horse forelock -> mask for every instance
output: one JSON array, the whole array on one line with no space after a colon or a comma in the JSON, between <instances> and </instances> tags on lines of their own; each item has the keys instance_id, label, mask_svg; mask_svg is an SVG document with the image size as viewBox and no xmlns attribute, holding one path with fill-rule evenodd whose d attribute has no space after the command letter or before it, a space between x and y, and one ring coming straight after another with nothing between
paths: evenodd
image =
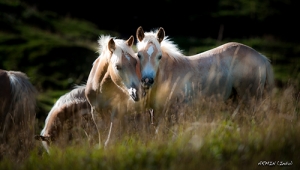
<instances>
[{"instance_id":1,"label":"horse forelock","mask_svg":"<svg viewBox=\"0 0 300 170\"><path fill-rule=\"evenodd\" d=\"M120 39L115 39L115 41L117 48L119 48L123 51L129 54L131 55L129 56L135 57L135 53L131 47L129 47L125 42L127 41Z\"/></svg>"},{"instance_id":2,"label":"horse forelock","mask_svg":"<svg viewBox=\"0 0 300 170\"><path fill-rule=\"evenodd\" d=\"M145 32L145 36L143 40L142 41L137 43L137 49L140 50L144 49L147 45L147 44L152 43L155 45L158 51L161 51L160 44L157 39L156 37L156 33L152 31L150 32Z\"/></svg>"},{"instance_id":3,"label":"horse forelock","mask_svg":"<svg viewBox=\"0 0 300 170\"><path fill-rule=\"evenodd\" d=\"M179 57L183 56L182 52L173 41L170 40L168 36L165 36L162 42L160 44L158 41L156 37L157 32L158 30L154 31L156 32L150 31L152 32L145 32L145 36L143 40L142 41L137 43L137 49L140 50L144 49L147 45L147 44L152 43L156 46L157 50L167 54L173 59L177 60Z\"/></svg>"},{"instance_id":4,"label":"horse forelock","mask_svg":"<svg viewBox=\"0 0 300 170\"><path fill-rule=\"evenodd\" d=\"M132 48L130 47L125 43L126 41L121 39L117 39L114 37L108 36L110 35L103 35L99 37L98 44L99 44L98 51L97 51L100 55L101 58L102 54L102 53L106 51L107 49L108 42L112 37L114 41L116 45L116 50L114 51L119 52L117 51L121 50L129 54L133 57L135 57L135 54ZM118 57L120 56L118 55L117 55Z\"/></svg>"},{"instance_id":5,"label":"horse forelock","mask_svg":"<svg viewBox=\"0 0 300 170\"><path fill-rule=\"evenodd\" d=\"M112 38L115 40L115 37L111 37L110 35L101 35L99 38L98 43L99 47L98 45L98 51L97 51L101 56L102 52L106 51L109 40Z\"/></svg>"}]
</instances>

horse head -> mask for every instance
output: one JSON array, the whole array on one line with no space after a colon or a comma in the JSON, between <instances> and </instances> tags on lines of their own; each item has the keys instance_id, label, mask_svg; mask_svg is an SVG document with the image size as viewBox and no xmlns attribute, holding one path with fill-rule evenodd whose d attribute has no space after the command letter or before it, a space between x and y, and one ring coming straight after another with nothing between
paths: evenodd
<instances>
[{"instance_id":1,"label":"horse head","mask_svg":"<svg viewBox=\"0 0 300 170\"><path fill-rule=\"evenodd\" d=\"M100 46L99 49L100 56L96 59L94 63L88 79L87 87L86 91L86 95L89 101L95 100L97 94L102 92L102 88L104 84L108 81L112 81L115 85L131 98L132 100L137 101L139 100L139 93L140 81L138 67L138 61L133 50L132 51L132 46L134 41L134 37L132 36L127 40L116 39L109 36L102 36L98 41Z\"/></svg>"},{"instance_id":2,"label":"horse head","mask_svg":"<svg viewBox=\"0 0 300 170\"><path fill-rule=\"evenodd\" d=\"M136 57L135 59L135 54L132 49L132 46L134 41L134 37L132 35L125 43L121 40L114 40L111 38L108 43L108 48L111 52L111 56L110 63L108 67L108 71L113 82L132 98L135 102L139 100L139 86L140 82L139 77L139 71L137 71L138 67L137 68L138 61Z\"/></svg>"},{"instance_id":3,"label":"horse head","mask_svg":"<svg viewBox=\"0 0 300 170\"><path fill-rule=\"evenodd\" d=\"M162 57L162 51L160 47L160 44L163 40L165 36L165 32L163 28L159 28L157 32L155 33L144 33L142 27L139 27L136 32L136 36L138 41L137 48L138 48L138 52L137 54L140 62L141 74L141 79L142 87L145 89L149 89L153 84L157 74L160 61Z\"/></svg>"}]
</instances>

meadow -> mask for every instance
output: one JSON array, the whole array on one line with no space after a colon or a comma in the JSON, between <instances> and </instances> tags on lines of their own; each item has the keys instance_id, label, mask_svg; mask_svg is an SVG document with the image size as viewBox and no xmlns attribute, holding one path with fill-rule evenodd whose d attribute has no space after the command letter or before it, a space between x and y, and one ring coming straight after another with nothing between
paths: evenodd
<instances>
[{"instance_id":1,"label":"meadow","mask_svg":"<svg viewBox=\"0 0 300 170\"><path fill-rule=\"evenodd\" d=\"M200 39L193 37L185 37L175 36L171 39L183 50L184 54L189 55L201 52L230 41L240 42L252 47L268 57L271 61L274 70L276 86L272 94L272 98L267 98L258 104L246 105L238 107L230 101L224 102L216 102L201 100L192 101L192 106L183 108L178 124L168 125L162 120L157 133L154 133L154 127L150 123L148 113L138 114L133 112L126 116L127 124L118 124L115 129L111 140L107 148L99 148L97 144L97 136L93 133L92 140L88 140L82 129L75 125L72 131L74 139L68 143L68 132L52 146L50 156L46 153L40 141L34 141L30 147L24 146L20 148L18 154L0 151L0 169L10 170L25 169L134 169L186 169L300 169L300 122L299 118L300 110L300 57L299 44L282 41L271 36L239 39L225 39L218 41L212 38ZM72 88L76 84L81 84L85 82L93 62L96 58L97 38L102 34L109 34L121 38L121 34L107 30L98 30L94 24L68 17L61 17L54 13L48 12L40 12L17 1L2 1L0 5L3 9L0 20L1 25L0 36L0 67L11 70L19 70L25 72L39 92L37 102L36 127L35 131L38 135L43 127L47 114L57 99ZM108 130L108 123L103 123L99 117L99 121L102 144L105 140ZM6 145L15 149L13 142ZM169 114L173 114L170 110Z\"/></svg>"},{"instance_id":2,"label":"meadow","mask_svg":"<svg viewBox=\"0 0 300 170\"><path fill-rule=\"evenodd\" d=\"M274 90L273 96L250 108L246 105L238 108L231 101L224 103L199 100L193 102L192 106L184 108L178 123L171 126L163 123L159 125L158 133L153 133L153 127L150 123L146 113L139 116L133 113L128 120L128 124L119 124L113 132L113 137L107 148L98 148L96 140L89 142L78 126L74 128L73 140L69 142L64 138L52 145L51 152L49 156L42 147L40 141L36 141L32 150L19 156L4 156L0 163L0 169L115 169L241 169L263 169L267 167L274 169L299 169L300 147L299 94L292 85L288 85L283 88ZM102 143L107 134L108 127L102 124L101 131Z\"/></svg>"}]
</instances>

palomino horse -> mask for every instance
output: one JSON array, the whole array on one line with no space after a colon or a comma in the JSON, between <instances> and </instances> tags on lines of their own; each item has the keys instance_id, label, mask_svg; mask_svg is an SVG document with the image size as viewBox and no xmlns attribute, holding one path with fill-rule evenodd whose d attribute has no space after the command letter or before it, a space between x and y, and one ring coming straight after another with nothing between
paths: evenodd
<instances>
[{"instance_id":1,"label":"palomino horse","mask_svg":"<svg viewBox=\"0 0 300 170\"><path fill-rule=\"evenodd\" d=\"M134 52L132 49L132 46L134 42L134 37L132 36L126 41L120 39L116 39L109 36L101 36L99 40L99 52L100 56L94 61L93 66L90 72L86 86L85 93L86 91L86 96L92 108L92 115L94 115L93 111L94 112L102 113L101 116L104 117L108 115L102 114L112 111L111 118L110 128L108 136L104 146L106 146L109 140L112 126L113 122L113 118L115 114L123 115L127 110L129 106L133 106L134 103L139 100L140 96L140 81L139 72L138 61Z\"/></svg>"},{"instance_id":2,"label":"palomino horse","mask_svg":"<svg viewBox=\"0 0 300 170\"><path fill-rule=\"evenodd\" d=\"M12 151L11 149L14 148L16 152L23 150L20 148L28 149L30 144L31 146L33 141L32 141L34 134L35 119L36 111L36 98L37 92L33 85L30 82L26 74L18 71L8 71L0 69L0 143L0 148L9 147L10 149L8 152L11 153ZM0 151L1 154L6 152Z\"/></svg>"},{"instance_id":3,"label":"palomino horse","mask_svg":"<svg viewBox=\"0 0 300 170\"><path fill-rule=\"evenodd\" d=\"M261 98L266 86L269 93L272 88L274 83L273 72L271 65L268 59L260 53L249 47L240 43L230 42L205 52L190 56L183 55L176 45L165 36L165 30L161 28L153 32L144 32L141 26L136 31L138 53L138 57L140 61L142 82L142 86L150 101L148 107L156 109L165 107L165 103L173 99L185 99L203 96L218 99L224 101L229 98L233 90L236 91L237 95L243 100L250 99L248 97Z\"/></svg>"},{"instance_id":4,"label":"palomino horse","mask_svg":"<svg viewBox=\"0 0 300 170\"><path fill-rule=\"evenodd\" d=\"M85 96L85 85L81 86L78 86L71 91L65 94L58 99L50 111L45 121L44 127L40 134L35 137L37 140L41 140L44 147L49 154L49 149L50 143L57 140L60 136L66 126L67 126L66 131L70 131L74 127L82 126L84 129L89 130L85 123L91 123L92 121L91 112L91 108ZM71 135L70 133L66 135Z\"/></svg>"}]
</instances>

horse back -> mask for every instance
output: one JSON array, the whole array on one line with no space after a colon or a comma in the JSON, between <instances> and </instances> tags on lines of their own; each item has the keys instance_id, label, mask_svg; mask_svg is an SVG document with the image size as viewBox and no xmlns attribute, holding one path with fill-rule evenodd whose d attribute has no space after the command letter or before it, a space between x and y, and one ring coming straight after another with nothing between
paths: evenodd
<instances>
[{"instance_id":1,"label":"horse back","mask_svg":"<svg viewBox=\"0 0 300 170\"><path fill-rule=\"evenodd\" d=\"M269 59L254 49L250 47L243 44L237 43L228 43L224 45L226 45L228 49L228 53L224 53L232 58L228 67L231 75L233 79L233 85L237 91L243 91L239 93L246 92L244 91L249 91L250 94L258 97L263 95L263 91L270 92L274 85L274 76L271 64Z\"/></svg>"},{"instance_id":2,"label":"horse back","mask_svg":"<svg viewBox=\"0 0 300 170\"><path fill-rule=\"evenodd\" d=\"M11 100L11 88L10 81L8 76L7 71L3 70L0 69L0 103L0 117L1 125L3 125L5 120L4 120L6 116L6 113L8 113L10 108Z\"/></svg>"}]
</instances>

